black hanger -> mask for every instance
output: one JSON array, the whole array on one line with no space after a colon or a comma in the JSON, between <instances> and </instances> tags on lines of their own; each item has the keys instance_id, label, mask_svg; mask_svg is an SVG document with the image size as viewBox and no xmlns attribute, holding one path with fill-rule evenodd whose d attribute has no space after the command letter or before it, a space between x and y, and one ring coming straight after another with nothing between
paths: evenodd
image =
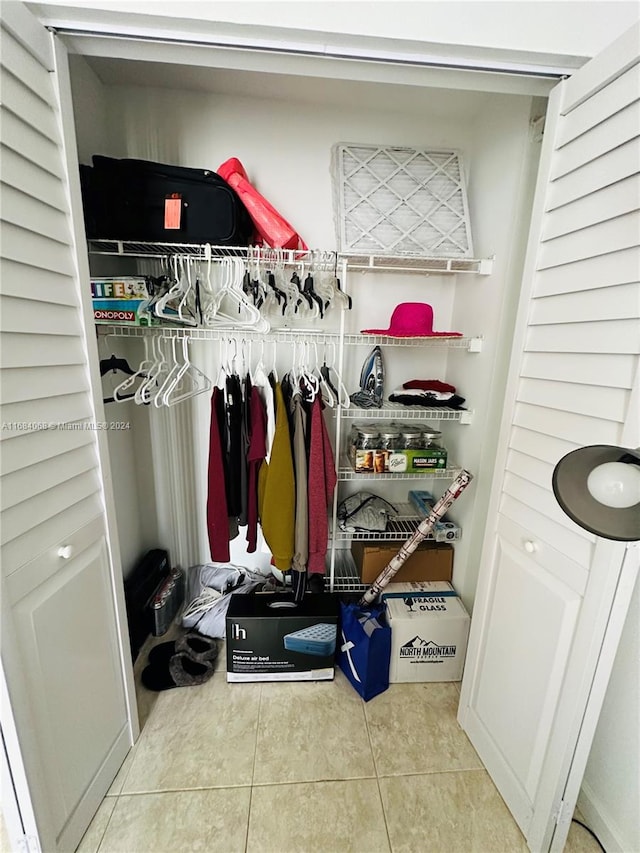
<instances>
[{"instance_id":1,"label":"black hanger","mask_svg":"<svg viewBox=\"0 0 640 853\"><path fill-rule=\"evenodd\" d=\"M324 316L324 306L323 301L319 295L314 291L314 280L310 273L305 280L303 291L304 294L307 294L318 304L321 320Z\"/></svg>"},{"instance_id":2,"label":"black hanger","mask_svg":"<svg viewBox=\"0 0 640 853\"><path fill-rule=\"evenodd\" d=\"M303 297L307 302L310 308L313 308L313 301L311 297L308 293L304 292L301 285L301 281L297 273L295 271L292 276L291 281L296 286L301 297ZM303 299L298 299L296 306L294 310L297 312L297 309Z\"/></svg>"},{"instance_id":3,"label":"black hanger","mask_svg":"<svg viewBox=\"0 0 640 853\"><path fill-rule=\"evenodd\" d=\"M267 284L271 287L274 292L279 305L280 305L282 299L282 312L284 316L284 314L287 304L287 297L285 292L277 287L276 282L275 276L270 270L267 274Z\"/></svg>"},{"instance_id":4,"label":"black hanger","mask_svg":"<svg viewBox=\"0 0 640 853\"><path fill-rule=\"evenodd\" d=\"M113 355L108 359L104 359L100 361L100 374L103 376L110 371L115 372L119 371L128 375L134 375L136 371L131 368L126 360Z\"/></svg>"},{"instance_id":5,"label":"black hanger","mask_svg":"<svg viewBox=\"0 0 640 853\"><path fill-rule=\"evenodd\" d=\"M335 282L336 280L336 285L338 290L345 295L348 301L348 309L351 310L352 308L352 297L348 294L344 294L344 291L342 291L341 286L340 279L336 277Z\"/></svg>"},{"instance_id":6,"label":"black hanger","mask_svg":"<svg viewBox=\"0 0 640 853\"><path fill-rule=\"evenodd\" d=\"M125 359L119 358L112 354L109 359L104 359L100 361L100 374L103 376L110 372L114 373L118 371L130 376L134 375L138 372L133 370ZM103 398L103 404L123 401L135 397L135 393L123 395L116 399L114 396ZM147 378L145 374L140 374L140 378Z\"/></svg>"}]
</instances>

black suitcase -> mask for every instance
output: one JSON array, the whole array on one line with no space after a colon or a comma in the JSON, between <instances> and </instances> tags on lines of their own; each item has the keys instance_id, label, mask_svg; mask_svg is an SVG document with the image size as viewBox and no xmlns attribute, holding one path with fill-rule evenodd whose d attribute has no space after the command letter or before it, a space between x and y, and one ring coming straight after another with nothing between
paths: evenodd
<instances>
[{"instance_id":1,"label":"black suitcase","mask_svg":"<svg viewBox=\"0 0 640 853\"><path fill-rule=\"evenodd\" d=\"M216 172L131 159L116 159L96 155L92 158L93 166L81 166L80 171L86 233L88 238L140 242L213 244L223 246L247 246L252 240L254 227L247 211L234 190Z\"/></svg>"},{"instance_id":2,"label":"black suitcase","mask_svg":"<svg viewBox=\"0 0 640 853\"><path fill-rule=\"evenodd\" d=\"M171 569L168 552L162 549L155 549L146 553L138 562L134 568L124 581L125 599L132 659L134 663L141 647L153 630L151 610L150 606L154 595L163 583L170 577Z\"/></svg>"}]
</instances>

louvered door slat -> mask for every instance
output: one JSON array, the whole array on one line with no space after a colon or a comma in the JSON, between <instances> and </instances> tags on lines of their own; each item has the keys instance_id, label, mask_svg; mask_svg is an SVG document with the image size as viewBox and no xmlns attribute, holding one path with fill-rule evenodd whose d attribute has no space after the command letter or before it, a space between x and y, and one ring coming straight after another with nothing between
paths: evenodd
<instances>
[{"instance_id":1,"label":"louvered door slat","mask_svg":"<svg viewBox=\"0 0 640 853\"><path fill-rule=\"evenodd\" d=\"M554 211L554 217L545 222L542 239L546 241L559 236L580 230L635 211L637 207L637 200L640 196L640 177L633 176L602 189L596 197L590 195L571 202Z\"/></svg>"},{"instance_id":2,"label":"louvered door slat","mask_svg":"<svg viewBox=\"0 0 640 853\"><path fill-rule=\"evenodd\" d=\"M3 441L8 441L12 438L25 433L44 431L51 429L51 425L68 424L85 421L91 422L93 418L93 409L86 390L74 390L74 392L58 396L4 405L2 409L2 422L3 428L0 434Z\"/></svg>"},{"instance_id":3,"label":"louvered door slat","mask_svg":"<svg viewBox=\"0 0 640 853\"><path fill-rule=\"evenodd\" d=\"M558 134L557 145L560 152L566 144L572 141L637 100L640 89L640 65L635 65L615 80L605 89L595 93L587 100L571 111L571 120L561 123Z\"/></svg>"},{"instance_id":4,"label":"louvered door slat","mask_svg":"<svg viewBox=\"0 0 640 853\"><path fill-rule=\"evenodd\" d=\"M555 180L581 167L640 135L640 101L636 100L606 120L601 122L560 149L557 153L551 178Z\"/></svg>"},{"instance_id":5,"label":"louvered door slat","mask_svg":"<svg viewBox=\"0 0 640 853\"><path fill-rule=\"evenodd\" d=\"M531 325L580 322L606 320L624 320L637 314L640 309L640 296L636 284L627 284L614 287L604 287L588 291L537 298L532 302Z\"/></svg>"},{"instance_id":6,"label":"louvered door slat","mask_svg":"<svg viewBox=\"0 0 640 853\"><path fill-rule=\"evenodd\" d=\"M574 413L589 415L598 413L599 417L607 421L620 422L627 410L629 393L624 389L556 381L553 377L542 379L522 379L518 394L518 401L528 404L561 411L569 410Z\"/></svg>"},{"instance_id":7,"label":"louvered door slat","mask_svg":"<svg viewBox=\"0 0 640 853\"><path fill-rule=\"evenodd\" d=\"M640 213L634 212L546 241L541 246L539 269L567 264L585 257L593 257L633 247L636 243L640 229Z\"/></svg>"},{"instance_id":8,"label":"louvered door slat","mask_svg":"<svg viewBox=\"0 0 640 853\"><path fill-rule=\"evenodd\" d=\"M50 104L53 100L53 91L48 70L21 44L2 28L0 35L1 42L0 61L2 67L8 71L45 102Z\"/></svg>"},{"instance_id":9,"label":"louvered door slat","mask_svg":"<svg viewBox=\"0 0 640 853\"><path fill-rule=\"evenodd\" d=\"M68 222L65 216L56 209L42 204L41 200L36 199L8 185L2 184L0 188L2 195L2 218L7 222L24 229L53 239L58 242L64 241L68 232Z\"/></svg>"},{"instance_id":10,"label":"louvered door slat","mask_svg":"<svg viewBox=\"0 0 640 853\"><path fill-rule=\"evenodd\" d=\"M39 268L39 267L3 258L0 262L0 279L2 283L2 292L5 297L13 297L50 303L57 305L66 305L75 306L77 302L77 296L73 279L68 276Z\"/></svg>"},{"instance_id":11,"label":"louvered door slat","mask_svg":"<svg viewBox=\"0 0 640 853\"><path fill-rule=\"evenodd\" d=\"M0 240L3 245L3 255L12 260L25 264L31 263L45 269L49 269L67 275L73 275L74 270L68 246L54 239L3 221L0 225Z\"/></svg>"},{"instance_id":12,"label":"louvered door slat","mask_svg":"<svg viewBox=\"0 0 640 853\"><path fill-rule=\"evenodd\" d=\"M3 527L0 533L0 541L2 545L29 532L34 527L42 524L61 512L77 504L83 500L100 491L100 484L95 467L93 471L85 472L69 480L64 479L45 492L32 494L28 499L15 506L3 511Z\"/></svg>"},{"instance_id":13,"label":"louvered door slat","mask_svg":"<svg viewBox=\"0 0 640 853\"><path fill-rule=\"evenodd\" d=\"M40 356L38 348L34 348L33 343L29 336L19 332L9 333L5 332L0 337L0 361L3 369L36 367L40 366ZM77 337L69 336L41 335L38 341L39 345L46 348L48 360L48 366L63 365L85 365L85 359L81 344Z\"/></svg>"},{"instance_id":14,"label":"louvered door slat","mask_svg":"<svg viewBox=\"0 0 640 853\"><path fill-rule=\"evenodd\" d=\"M0 329L4 332L13 332L34 335L77 335L79 316L78 307L63 304L45 303L24 299L5 296L2 303L3 310L0 319Z\"/></svg>"},{"instance_id":15,"label":"louvered door slat","mask_svg":"<svg viewBox=\"0 0 640 853\"><path fill-rule=\"evenodd\" d=\"M520 402L516 406L512 425L553 437L572 443L574 447L592 444L606 444L619 445L621 430L620 425L597 417L597 411L592 417L572 412L549 409ZM548 502L554 502L549 482Z\"/></svg>"},{"instance_id":16,"label":"louvered door slat","mask_svg":"<svg viewBox=\"0 0 640 853\"><path fill-rule=\"evenodd\" d=\"M5 430L6 435L11 437L11 443L0 455L0 472L3 477L18 471L23 468L29 468L33 473L35 464L66 454L71 451L95 442L95 434L90 430L79 429L77 430L53 429L25 432L13 434L13 430Z\"/></svg>"},{"instance_id":17,"label":"louvered door slat","mask_svg":"<svg viewBox=\"0 0 640 853\"><path fill-rule=\"evenodd\" d=\"M35 94L18 79L8 72L3 75L3 89L2 93L3 103L6 108L16 115L20 115L21 119L32 127L50 138L54 137L57 131L56 116L50 105Z\"/></svg>"},{"instance_id":18,"label":"louvered door slat","mask_svg":"<svg viewBox=\"0 0 640 853\"><path fill-rule=\"evenodd\" d=\"M58 454L44 462L34 463L37 467L37 478L34 478L34 467L30 465L10 475L5 475L3 479L3 488L0 494L0 510L5 510L30 500L33 495L46 492L60 484L76 478L80 475L93 470L96 466L95 450L91 443L62 454Z\"/></svg>"},{"instance_id":19,"label":"louvered door slat","mask_svg":"<svg viewBox=\"0 0 640 853\"><path fill-rule=\"evenodd\" d=\"M85 366L81 365L56 365L10 368L3 367L1 371L1 379L3 387L3 400L5 404L17 404L67 394L69 388L89 390Z\"/></svg>"},{"instance_id":20,"label":"louvered door slat","mask_svg":"<svg viewBox=\"0 0 640 853\"><path fill-rule=\"evenodd\" d=\"M636 282L638 277L638 259L635 247L618 252L576 261L565 267L551 268L539 271L534 284L533 296L538 296L579 291Z\"/></svg>"},{"instance_id":21,"label":"louvered door slat","mask_svg":"<svg viewBox=\"0 0 640 853\"><path fill-rule=\"evenodd\" d=\"M10 148L3 145L0 149L0 163L2 167L2 176L3 182L63 212L67 209L63 184L59 179L45 170L40 168Z\"/></svg>"},{"instance_id":22,"label":"louvered door slat","mask_svg":"<svg viewBox=\"0 0 640 853\"><path fill-rule=\"evenodd\" d=\"M630 354L564 353L560 360L555 353L537 353L525 353L520 376L526 377L619 388L630 390L635 377L636 359Z\"/></svg>"},{"instance_id":23,"label":"louvered door slat","mask_svg":"<svg viewBox=\"0 0 640 853\"><path fill-rule=\"evenodd\" d=\"M17 117L11 112L3 108L0 111L0 119L3 130L3 144L54 176L60 178L62 170L57 146L50 138Z\"/></svg>"},{"instance_id":24,"label":"louvered door slat","mask_svg":"<svg viewBox=\"0 0 640 853\"><path fill-rule=\"evenodd\" d=\"M528 332L526 346L527 351L603 353L628 353L637 354L640 347L639 325L636 318L612 321L600 321L596 323L551 324L531 327Z\"/></svg>"},{"instance_id":25,"label":"louvered door slat","mask_svg":"<svg viewBox=\"0 0 640 853\"><path fill-rule=\"evenodd\" d=\"M616 182L637 174L638 169L637 146L635 139L614 148L603 156L584 165L570 172L559 178L551 184L547 204L547 211L551 211L576 199L585 197L591 193L595 193Z\"/></svg>"}]
</instances>

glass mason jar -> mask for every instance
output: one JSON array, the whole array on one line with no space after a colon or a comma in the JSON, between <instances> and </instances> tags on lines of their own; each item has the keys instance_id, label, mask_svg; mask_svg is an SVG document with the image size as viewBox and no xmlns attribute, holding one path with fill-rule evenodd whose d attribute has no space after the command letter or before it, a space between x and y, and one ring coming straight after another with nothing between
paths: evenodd
<instances>
[{"instance_id":1,"label":"glass mason jar","mask_svg":"<svg viewBox=\"0 0 640 853\"><path fill-rule=\"evenodd\" d=\"M430 426L425 426L422 430L422 446L425 448L433 447L442 448L442 432Z\"/></svg>"},{"instance_id":2,"label":"glass mason jar","mask_svg":"<svg viewBox=\"0 0 640 853\"><path fill-rule=\"evenodd\" d=\"M422 432L421 428L407 425L403 425L401 429L401 447L404 449L419 449L423 446L422 441Z\"/></svg>"},{"instance_id":3,"label":"glass mason jar","mask_svg":"<svg viewBox=\"0 0 640 853\"><path fill-rule=\"evenodd\" d=\"M402 445L399 430L392 427L383 426L380 431L380 436L381 448L386 450L393 451L401 449Z\"/></svg>"},{"instance_id":4,"label":"glass mason jar","mask_svg":"<svg viewBox=\"0 0 640 853\"><path fill-rule=\"evenodd\" d=\"M380 448L380 441L381 441L379 429L375 427L362 426L357 428L356 448L363 450L374 450Z\"/></svg>"}]
</instances>

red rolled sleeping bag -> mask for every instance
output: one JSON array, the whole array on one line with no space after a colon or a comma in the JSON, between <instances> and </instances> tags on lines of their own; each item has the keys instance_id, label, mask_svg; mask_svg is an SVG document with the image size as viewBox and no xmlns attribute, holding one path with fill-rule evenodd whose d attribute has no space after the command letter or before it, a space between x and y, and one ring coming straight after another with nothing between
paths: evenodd
<instances>
[{"instance_id":1,"label":"red rolled sleeping bag","mask_svg":"<svg viewBox=\"0 0 640 853\"><path fill-rule=\"evenodd\" d=\"M295 230L252 185L249 180L242 164L237 158L230 158L219 167L217 172L237 193L248 212L255 226L256 230L266 245L274 248L297 249L305 250L309 248Z\"/></svg>"}]
</instances>

